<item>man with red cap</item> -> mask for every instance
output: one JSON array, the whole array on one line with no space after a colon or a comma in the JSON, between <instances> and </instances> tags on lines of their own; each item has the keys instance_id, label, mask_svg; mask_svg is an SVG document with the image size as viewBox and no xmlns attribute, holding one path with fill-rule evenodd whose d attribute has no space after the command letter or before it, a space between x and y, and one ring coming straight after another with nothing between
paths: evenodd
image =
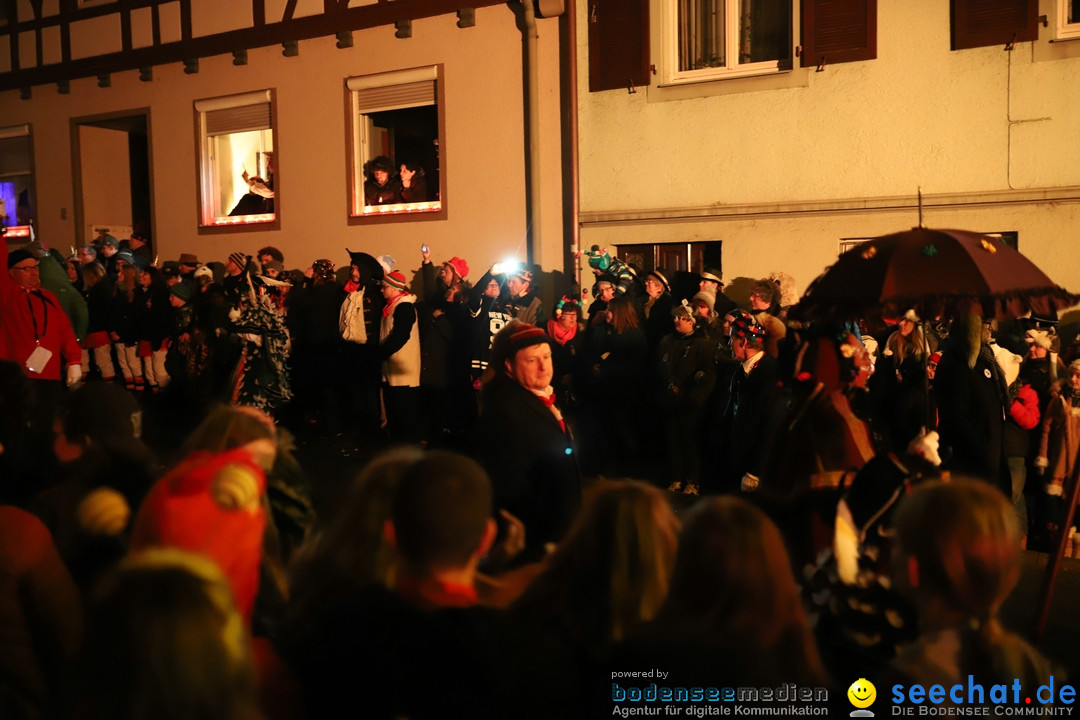
<instances>
[{"instance_id":1,"label":"man with red cap","mask_svg":"<svg viewBox=\"0 0 1080 720\"><path fill-rule=\"evenodd\" d=\"M581 482L572 437L560 410L552 386L553 369L550 337L538 327L513 321L495 336L490 364L498 367L497 376L484 387L481 420L481 445L486 467L492 479L496 509L505 509L525 523L527 545L521 556L525 562L543 557L546 544L558 542L566 532L580 505Z\"/></svg>"},{"instance_id":2,"label":"man with red cap","mask_svg":"<svg viewBox=\"0 0 1080 720\"><path fill-rule=\"evenodd\" d=\"M416 296L409 292L407 279L399 270L384 275L381 288L386 303L382 310L379 339L379 348L382 361L383 396L386 410L387 430L392 440L416 441L419 437L420 425L419 391L421 364L420 338L415 305Z\"/></svg>"}]
</instances>

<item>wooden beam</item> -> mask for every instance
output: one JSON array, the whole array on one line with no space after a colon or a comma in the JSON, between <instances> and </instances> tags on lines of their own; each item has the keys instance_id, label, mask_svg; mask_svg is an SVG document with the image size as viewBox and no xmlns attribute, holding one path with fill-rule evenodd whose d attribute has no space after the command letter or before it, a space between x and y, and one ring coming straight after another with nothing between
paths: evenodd
<instances>
[{"instance_id":1,"label":"wooden beam","mask_svg":"<svg viewBox=\"0 0 1080 720\"><path fill-rule=\"evenodd\" d=\"M453 13L465 7L475 8L506 4L504 0L404 0L354 8L196 38L191 37L191 0L180 0L182 35L186 40L161 46L136 49L76 60L69 63L16 70L0 75L0 91L55 83L62 79L74 79L182 61L186 59L231 54L237 47L254 48L281 44L287 40L300 40L335 35L339 32L359 30L394 24L402 20L413 20ZM129 0L129 8L153 4L144 0ZM17 33L12 33L12 59L17 58L17 48L14 42Z\"/></svg>"}]
</instances>

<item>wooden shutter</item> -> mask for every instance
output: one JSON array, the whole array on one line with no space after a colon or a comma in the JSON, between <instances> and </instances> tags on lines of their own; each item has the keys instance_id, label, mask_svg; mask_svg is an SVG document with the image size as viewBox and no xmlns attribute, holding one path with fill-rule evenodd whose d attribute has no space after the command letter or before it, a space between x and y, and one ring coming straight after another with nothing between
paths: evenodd
<instances>
[{"instance_id":1,"label":"wooden shutter","mask_svg":"<svg viewBox=\"0 0 1080 720\"><path fill-rule=\"evenodd\" d=\"M803 67L826 65L837 63L875 59L877 28L876 0L802 0L802 43L801 63Z\"/></svg>"},{"instance_id":2,"label":"wooden shutter","mask_svg":"<svg viewBox=\"0 0 1080 720\"><path fill-rule=\"evenodd\" d=\"M952 49L957 50L970 48L1036 40L1038 36L1038 0L952 0Z\"/></svg>"},{"instance_id":3,"label":"wooden shutter","mask_svg":"<svg viewBox=\"0 0 1080 720\"><path fill-rule=\"evenodd\" d=\"M644 86L650 84L649 59L649 27L648 0L588 0L589 46L589 88L592 92L637 86Z\"/></svg>"}]
</instances>

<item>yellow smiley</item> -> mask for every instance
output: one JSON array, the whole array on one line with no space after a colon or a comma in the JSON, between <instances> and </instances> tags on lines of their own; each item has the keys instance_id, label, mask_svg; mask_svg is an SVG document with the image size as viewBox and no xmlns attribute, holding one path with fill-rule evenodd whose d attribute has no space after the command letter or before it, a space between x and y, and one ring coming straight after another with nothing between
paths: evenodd
<instances>
[{"instance_id":1,"label":"yellow smiley","mask_svg":"<svg viewBox=\"0 0 1080 720\"><path fill-rule=\"evenodd\" d=\"M847 694L849 700L854 707L862 709L866 708L872 705L876 698L876 689L873 684L864 678L860 678L849 687Z\"/></svg>"}]
</instances>

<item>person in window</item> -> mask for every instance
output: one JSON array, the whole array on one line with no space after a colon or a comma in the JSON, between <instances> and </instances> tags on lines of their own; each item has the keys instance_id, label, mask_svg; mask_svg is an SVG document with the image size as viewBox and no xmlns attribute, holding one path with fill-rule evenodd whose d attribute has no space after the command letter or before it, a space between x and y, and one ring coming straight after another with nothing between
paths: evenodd
<instances>
[{"instance_id":1,"label":"person in window","mask_svg":"<svg viewBox=\"0 0 1080 720\"><path fill-rule=\"evenodd\" d=\"M274 186L273 152L264 152L266 166L266 177L254 176L249 175L246 168L242 171L242 178L249 187L249 191L243 195L230 212L229 216L267 214L273 214L275 193Z\"/></svg>"},{"instance_id":2,"label":"person in window","mask_svg":"<svg viewBox=\"0 0 1080 720\"><path fill-rule=\"evenodd\" d=\"M424 169L420 164L413 162L405 162L400 165L399 171L400 193L401 201L407 203L424 202L428 200L427 182Z\"/></svg>"},{"instance_id":3,"label":"person in window","mask_svg":"<svg viewBox=\"0 0 1080 720\"><path fill-rule=\"evenodd\" d=\"M393 173L393 163L385 156L378 156L364 165L364 173L366 180L364 185L365 205L369 206L402 203L402 198L401 194L402 188L401 180Z\"/></svg>"}]
</instances>

